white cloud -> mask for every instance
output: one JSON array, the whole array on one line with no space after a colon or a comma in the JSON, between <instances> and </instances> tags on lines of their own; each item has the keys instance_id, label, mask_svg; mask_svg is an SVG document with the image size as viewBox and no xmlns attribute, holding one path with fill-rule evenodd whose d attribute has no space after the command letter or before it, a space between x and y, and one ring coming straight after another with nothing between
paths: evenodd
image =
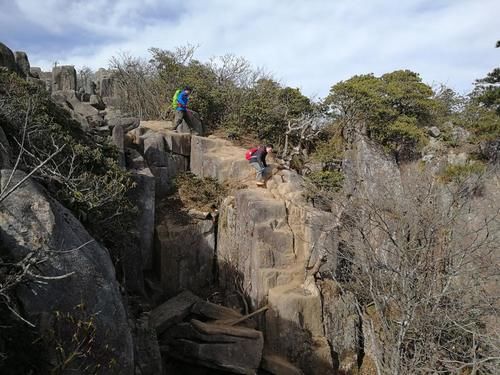
<instances>
[{"instance_id":1,"label":"white cloud","mask_svg":"<svg viewBox=\"0 0 500 375\"><path fill-rule=\"evenodd\" d=\"M199 44L198 57L202 60L214 55L233 53L246 57L255 65L264 66L287 84L300 87L309 95L318 94L324 97L332 84L355 74L371 72L378 74L405 67L419 72L426 82L444 82L461 91L469 88L474 79L483 75L498 63L500 50L492 47L499 36L497 16L500 12L500 3L495 0L433 0L411 0L402 2L378 0L353 1L349 0L282 0L266 1L195 0L175 1L145 0L139 2L132 0L121 1L99 0L75 1L49 0L42 6L36 0L18 0L17 4L25 19L55 37L69 34L76 26L97 41L90 46L83 40L75 41L73 47L61 49L58 57L40 52L29 55L33 65L50 66L52 61L97 67L107 65L110 57L121 51L128 51L134 55L148 57L148 47L170 48L188 43ZM39 40L43 44L51 40Z\"/></svg>"}]
</instances>

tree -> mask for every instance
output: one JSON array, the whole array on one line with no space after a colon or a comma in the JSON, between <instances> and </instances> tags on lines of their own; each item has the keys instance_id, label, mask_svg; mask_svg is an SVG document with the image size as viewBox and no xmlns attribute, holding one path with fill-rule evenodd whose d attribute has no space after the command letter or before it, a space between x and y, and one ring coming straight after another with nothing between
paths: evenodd
<instances>
[{"instance_id":1,"label":"tree","mask_svg":"<svg viewBox=\"0 0 500 375\"><path fill-rule=\"evenodd\" d=\"M475 100L476 100L487 108L494 110L500 117L500 68L495 68L494 70L488 73L486 77L476 80L476 86L474 94Z\"/></svg>"},{"instance_id":2,"label":"tree","mask_svg":"<svg viewBox=\"0 0 500 375\"><path fill-rule=\"evenodd\" d=\"M500 332L494 321L498 314L499 300L495 288L498 271L498 244L499 206L495 198L482 196L480 206L475 199L486 177L473 173L467 178L443 186L429 173L419 172L416 167L408 171L407 181L401 194L395 194L392 186L378 187L383 199L359 192L347 204L337 203L345 208L340 232L341 240L338 267L331 272L343 289L354 293L363 324L365 350L375 362L378 374L416 374L443 373L494 374L500 367ZM486 178L499 178L494 173Z\"/></svg>"},{"instance_id":3,"label":"tree","mask_svg":"<svg viewBox=\"0 0 500 375\"><path fill-rule=\"evenodd\" d=\"M433 92L431 88L422 82L418 74L407 70L399 70L376 77L372 74L355 76L346 81L340 82L333 86L324 102L329 107L332 114L344 130L344 134L349 138L352 132L360 132L368 134L371 138L378 141L389 150L395 152L399 159L411 158L414 151L425 144L426 139L423 127L432 123L435 104L432 99Z\"/></svg>"},{"instance_id":4,"label":"tree","mask_svg":"<svg viewBox=\"0 0 500 375\"><path fill-rule=\"evenodd\" d=\"M253 87L249 90L247 100L243 103L242 110L243 127L248 131L252 131L258 133L260 138L268 140L275 143L280 143L284 142L283 134L287 133L287 128L290 122L297 120L298 118L312 112L312 106L309 99L300 93L300 90L288 87L283 87L277 82L272 79L259 79Z\"/></svg>"}]
</instances>

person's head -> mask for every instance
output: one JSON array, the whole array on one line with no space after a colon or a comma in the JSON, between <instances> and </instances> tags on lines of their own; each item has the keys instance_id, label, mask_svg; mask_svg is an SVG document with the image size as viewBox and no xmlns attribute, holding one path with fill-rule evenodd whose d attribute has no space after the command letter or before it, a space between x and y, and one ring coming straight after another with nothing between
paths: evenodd
<instances>
[{"instance_id":1,"label":"person's head","mask_svg":"<svg viewBox=\"0 0 500 375\"><path fill-rule=\"evenodd\" d=\"M273 150L273 145L271 144L266 144L265 148L267 153L271 153Z\"/></svg>"},{"instance_id":2,"label":"person's head","mask_svg":"<svg viewBox=\"0 0 500 375\"><path fill-rule=\"evenodd\" d=\"M184 93L185 91L187 95L190 95L192 91L192 88L189 86L185 86L184 89Z\"/></svg>"}]
</instances>

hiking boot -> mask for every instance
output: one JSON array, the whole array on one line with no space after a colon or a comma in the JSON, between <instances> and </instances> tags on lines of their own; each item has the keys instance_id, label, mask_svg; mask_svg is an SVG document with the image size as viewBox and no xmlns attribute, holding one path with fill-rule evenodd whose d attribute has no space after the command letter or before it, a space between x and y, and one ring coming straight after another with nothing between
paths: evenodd
<instances>
[{"instance_id":1,"label":"hiking boot","mask_svg":"<svg viewBox=\"0 0 500 375\"><path fill-rule=\"evenodd\" d=\"M257 181L256 184L258 186L265 186L265 182L259 181Z\"/></svg>"}]
</instances>

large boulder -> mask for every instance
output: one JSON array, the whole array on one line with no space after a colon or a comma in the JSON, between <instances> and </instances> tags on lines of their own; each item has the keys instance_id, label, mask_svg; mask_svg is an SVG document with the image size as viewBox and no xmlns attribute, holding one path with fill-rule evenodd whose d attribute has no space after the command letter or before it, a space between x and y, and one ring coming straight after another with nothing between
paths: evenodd
<instances>
[{"instance_id":1,"label":"large boulder","mask_svg":"<svg viewBox=\"0 0 500 375\"><path fill-rule=\"evenodd\" d=\"M177 130L180 133L191 133L202 136L205 135L205 130L199 114L196 112L189 110L186 114L185 118Z\"/></svg>"},{"instance_id":2,"label":"large boulder","mask_svg":"<svg viewBox=\"0 0 500 375\"><path fill-rule=\"evenodd\" d=\"M27 54L24 52L20 51L16 51L15 54L15 59L17 67L17 71L20 76L25 78L30 76L30 65Z\"/></svg>"},{"instance_id":3,"label":"large boulder","mask_svg":"<svg viewBox=\"0 0 500 375\"><path fill-rule=\"evenodd\" d=\"M0 69L3 68L9 71L16 71L16 67L15 58L13 52L4 44L0 42Z\"/></svg>"},{"instance_id":4,"label":"large boulder","mask_svg":"<svg viewBox=\"0 0 500 375\"><path fill-rule=\"evenodd\" d=\"M52 91L63 90L76 90L77 85L76 76L76 71L73 65L64 65L62 66L55 66L52 71L52 86L53 84Z\"/></svg>"},{"instance_id":5,"label":"large boulder","mask_svg":"<svg viewBox=\"0 0 500 375\"><path fill-rule=\"evenodd\" d=\"M81 123L82 127L86 129L89 128L97 128L103 126L105 122L102 114L95 108L86 102L81 102L74 90L53 90L51 95L54 100L62 105L69 110L75 120Z\"/></svg>"},{"instance_id":6,"label":"large boulder","mask_svg":"<svg viewBox=\"0 0 500 375\"><path fill-rule=\"evenodd\" d=\"M38 79L42 82L43 82L44 86L47 90L47 91L51 92L52 88L52 72L43 72L41 68L37 67L31 67L30 70L30 74L32 78Z\"/></svg>"},{"instance_id":7,"label":"large boulder","mask_svg":"<svg viewBox=\"0 0 500 375\"><path fill-rule=\"evenodd\" d=\"M158 335L163 334L166 330L183 321L191 312L192 306L197 302L201 301L201 298L188 291L183 291L174 297L161 304L151 311L150 317L152 326Z\"/></svg>"},{"instance_id":8,"label":"large boulder","mask_svg":"<svg viewBox=\"0 0 500 375\"><path fill-rule=\"evenodd\" d=\"M50 280L43 283L29 282L21 285L16 289L17 298L27 319L38 325L41 316L59 314L74 314L78 306L85 308L85 316L79 318L85 321L92 321L95 328L91 352L98 357L101 365L106 366L114 362L116 370L122 374L133 374L133 347L132 338L115 274L114 268L107 250L91 237L78 220L69 211L56 201L48 197L41 187L28 179L16 190L0 204L0 238L3 250L16 262L29 254L46 259L37 266L37 272L46 277L68 276L60 280ZM72 337L76 329L76 325L60 332L62 343L67 351L73 346ZM94 358L84 357L76 357L70 366L82 368L86 365L95 365ZM1 190L5 189L13 170L3 169L0 175ZM12 176L9 186L14 186L26 176L23 172L17 171ZM48 362L54 358L46 358Z\"/></svg>"},{"instance_id":9,"label":"large boulder","mask_svg":"<svg viewBox=\"0 0 500 375\"><path fill-rule=\"evenodd\" d=\"M194 319L187 323L182 323L174 327L168 332L169 338L168 342L169 346L168 355L186 362L237 374L255 374L261 362L263 345L263 337L261 332L248 328L205 323Z\"/></svg>"},{"instance_id":10,"label":"large boulder","mask_svg":"<svg viewBox=\"0 0 500 375\"><path fill-rule=\"evenodd\" d=\"M117 116L113 116L111 117L107 117L106 119L109 126L112 127L119 126L124 128L125 133L126 133L136 128L140 125L140 119L136 117L127 117Z\"/></svg>"}]
</instances>

